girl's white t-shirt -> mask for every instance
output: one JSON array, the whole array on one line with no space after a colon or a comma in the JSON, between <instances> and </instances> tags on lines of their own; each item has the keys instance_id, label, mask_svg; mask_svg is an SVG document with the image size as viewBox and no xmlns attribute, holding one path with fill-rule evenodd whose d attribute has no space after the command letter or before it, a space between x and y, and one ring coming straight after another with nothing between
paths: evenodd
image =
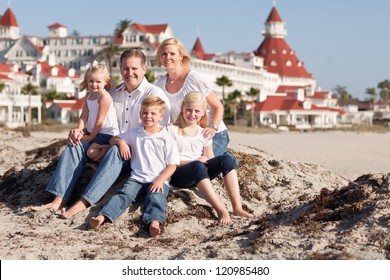
<instances>
[{"instance_id":1,"label":"girl's white t-shirt","mask_svg":"<svg viewBox=\"0 0 390 280\"><path fill-rule=\"evenodd\" d=\"M179 131L179 127L175 125L171 125L167 127L168 131L172 136L175 141L176 139L177 146L179 151L180 161L192 161L198 159L203 153L204 148L213 144L211 139L206 139L202 134L203 128L198 125L198 132L194 137L182 135Z\"/></svg>"}]
</instances>

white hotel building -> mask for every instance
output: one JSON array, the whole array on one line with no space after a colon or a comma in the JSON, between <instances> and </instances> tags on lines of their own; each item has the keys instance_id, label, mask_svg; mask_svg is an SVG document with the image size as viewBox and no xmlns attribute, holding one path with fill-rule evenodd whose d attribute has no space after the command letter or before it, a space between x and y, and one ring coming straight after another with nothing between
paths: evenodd
<instances>
[{"instance_id":1,"label":"white hotel building","mask_svg":"<svg viewBox=\"0 0 390 280\"><path fill-rule=\"evenodd\" d=\"M7 86L0 94L0 124L11 126L22 125L27 119L25 104L29 104L39 112L42 106L39 96L32 96L32 100L26 102L27 96L21 95L20 88L28 81L37 86L42 93L55 90L59 93L67 93L69 97L80 98L78 88L83 72L83 66L92 61L101 50L113 44L117 45L122 49L133 47L143 48L148 60L148 68L153 71L154 76L158 77L165 74L164 70L153 67L152 63L159 43L168 38L175 36L169 24L146 25L135 23L125 30L120 38L110 35L71 36L64 24L54 23L48 26L48 36L44 38L34 36L20 35L17 19L9 7L3 15L0 22L0 68L12 70L6 78L0 70L0 80ZM310 127L330 127L336 125L341 110L336 109L336 102L330 91L317 90L316 81L306 70L303 64L288 45L284 38L287 32L276 8L273 7L265 23L264 40L256 52L212 54L206 54L198 37L191 51L192 59L192 68L206 75L213 81L223 75L229 78L233 84L228 91L239 90L243 95L252 87L261 90L254 109L259 117L258 122L262 124L287 125ZM74 114L79 112L78 104L83 104L74 100L74 106L62 106L60 101L55 101L57 110L75 110ZM113 76L119 76L119 54L112 66ZM222 88L215 84L215 90L222 99ZM57 112L57 121L65 122L60 116L64 116L64 112ZM34 122L41 122L41 117L40 112Z\"/></svg>"}]
</instances>

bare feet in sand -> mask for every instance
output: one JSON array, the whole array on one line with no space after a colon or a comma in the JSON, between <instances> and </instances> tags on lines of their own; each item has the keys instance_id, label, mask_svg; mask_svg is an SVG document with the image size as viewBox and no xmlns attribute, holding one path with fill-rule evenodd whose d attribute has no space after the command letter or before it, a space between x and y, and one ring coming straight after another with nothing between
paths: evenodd
<instances>
[{"instance_id":1,"label":"bare feet in sand","mask_svg":"<svg viewBox=\"0 0 390 280\"><path fill-rule=\"evenodd\" d=\"M90 221L90 225L91 229L97 229L104 223L105 219L106 218L102 215L100 215L96 217L92 217Z\"/></svg>"},{"instance_id":2,"label":"bare feet in sand","mask_svg":"<svg viewBox=\"0 0 390 280\"><path fill-rule=\"evenodd\" d=\"M61 209L61 218L66 219L67 219L86 209L89 205L89 204L86 200L82 199L79 199L74 205L68 209L65 208L65 207Z\"/></svg>"},{"instance_id":3,"label":"bare feet in sand","mask_svg":"<svg viewBox=\"0 0 390 280\"><path fill-rule=\"evenodd\" d=\"M149 228L150 236L153 237L154 237L161 233L160 222L158 221L152 221L150 224Z\"/></svg>"},{"instance_id":4,"label":"bare feet in sand","mask_svg":"<svg viewBox=\"0 0 390 280\"><path fill-rule=\"evenodd\" d=\"M59 210L65 206L65 202L62 198L58 197L56 197L53 201L47 204L42 205L38 206L30 206L30 210L35 212L47 209Z\"/></svg>"},{"instance_id":5,"label":"bare feet in sand","mask_svg":"<svg viewBox=\"0 0 390 280\"><path fill-rule=\"evenodd\" d=\"M242 209L237 209L233 211L233 215L246 218L255 218L255 215L248 212Z\"/></svg>"},{"instance_id":6,"label":"bare feet in sand","mask_svg":"<svg viewBox=\"0 0 390 280\"><path fill-rule=\"evenodd\" d=\"M231 224L232 222L232 221L229 214L227 210L223 212L217 212L218 214L218 222L221 224Z\"/></svg>"}]
</instances>

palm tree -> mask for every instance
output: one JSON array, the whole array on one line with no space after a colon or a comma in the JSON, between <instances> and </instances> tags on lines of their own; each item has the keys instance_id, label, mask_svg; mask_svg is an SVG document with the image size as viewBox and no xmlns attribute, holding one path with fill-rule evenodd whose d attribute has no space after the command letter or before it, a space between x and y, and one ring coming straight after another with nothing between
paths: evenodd
<instances>
[{"instance_id":1,"label":"palm tree","mask_svg":"<svg viewBox=\"0 0 390 280\"><path fill-rule=\"evenodd\" d=\"M345 86L337 85L335 89L334 90L339 98L342 99L350 99L351 97L351 95L347 90Z\"/></svg>"},{"instance_id":2,"label":"palm tree","mask_svg":"<svg viewBox=\"0 0 390 280\"><path fill-rule=\"evenodd\" d=\"M154 76L152 71L151 70L147 70L145 74L145 77L149 83L154 83L154 82L156 79L156 77Z\"/></svg>"},{"instance_id":3,"label":"palm tree","mask_svg":"<svg viewBox=\"0 0 390 280\"><path fill-rule=\"evenodd\" d=\"M0 82L0 93L2 93L6 87L6 86L1 80Z\"/></svg>"},{"instance_id":4,"label":"palm tree","mask_svg":"<svg viewBox=\"0 0 390 280\"><path fill-rule=\"evenodd\" d=\"M32 116L31 109L31 95L34 94L34 95L38 93L38 88L29 82L24 86L22 87L21 92L24 94L28 94L29 98L28 111L28 119L27 124L30 125L31 125Z\"/></svg>"},{"instance_id":5,"label":"palm tree","mask_svg":"<svg viewBox=\"0 0 390 280\"><path fill-rule=\"evenodd\" d=\"M382 101L387 102L390 97L390 82L389 80L385 80L377 84L378 89L380 89L379 95Z\"/></svg>"},{"instance_id":6,"label":"palm tree","mask_svg":"<svg viewBox=\"0 0 390 280\"><path fill-rule=\"evenodd\" d=\"M113 62L115 57L120 54L121 50L119 46L115 44L111 44L104 48L95 55L97 56L95 56L98 61L102 61L103 60L107 62L109 72L110 72L112 76L112 68Z\"/></svg>"},{"instance_id":7,"label":"palm tree","mask_svg":"<svg viewBox=\"0 0 390 280\"><path fill-rule=\"evenodd\" d=\"M220 77L216 79L216 83L218 86L222 86L222 103L224 103L225 99L225 87L229 87L232 86L232 82L228 77L223 75L223 76Z\"/></svg>"},{"instance_id":8,"label":"palm tree","mask_svg":"<svg viewBox=\"0 0 390 280\"><path fill-rule=\"evenodd\" d=\"M251 87L249 91L246 92L247 95L251 97L251 126L254 127L255 122L254 113L255 101L258 96L259 96L260 92L261 91L257 88L255 88Z\"/></svg>"},{"instance_id":9,"label":"palm tree","mask_svg":"<svg viewBox=\"0 0 390 280\"><path fill-rule=\"evenodd\" d=\"M126 19L119 21L117 24L114 32L116 37L119 38L121 37L123 33L131 24L131 20L130 20L126 18Z\"/></svg>"},{"instance_id":10,"label":"palm tree","mask_svg":"<svg viewBox=\"0 0 390 280\"><path fill-rule=\"evenodd\" d=\"M242 97L242 93L240 91L236 90L235 90L229 94L227 99L233 106L234 124L234 126L237 126L237 109L238 105L240 102Z\"/></svg>"}]
</instances>

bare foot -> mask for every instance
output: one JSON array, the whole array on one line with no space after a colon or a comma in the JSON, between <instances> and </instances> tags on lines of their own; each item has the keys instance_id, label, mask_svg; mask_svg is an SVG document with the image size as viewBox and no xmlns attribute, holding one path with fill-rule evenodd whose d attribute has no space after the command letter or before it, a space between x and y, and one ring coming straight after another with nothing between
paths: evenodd
<instances>
[{"instance_id":1,"label":"bare foot","mask_svg":"<svg viewBox=\"0 0 390 280\"><path fill-rule=\"evenodd\" d=\"M46 209L50 209L59 210L64 207L66 202L61 198L60 197L56 197L53 201L47 204L42 205L38 206L30 206L30 210L35 212L38 211L44 210Z\"/></svg>"},{"instance_id":2,"label":"bare foot","mask_svg":"<svg viewBox=\"0 0 390 280\"><path fill-rule=\"evenodd\" d=\"M80 199L70 208L67 211L65 207L61 209L61 218L66 219L70 218L80 212L86 209L89 204L86 200L82 199Z\"/></svg>"},{"instance_id":3,"label":"bare foot","mask_svg":"<svg viewBox=\"0 0 390 280\"><path fill-rule=\"evenodd\" d=\"M255 215L248 212L242 209L237 209L233 211L233 215L246 218L254 218L255 216Z\"/></svg>"},{"instance_id":4,"label":"bare foot","mask_svg":"<svg viewBox=\"0 0 390 280\"><path fill-rule=\"evenodd\" d=\"M150 236L153 237L154 237L161 233L160 222L158 221L152 221L150 224L149 228L150 232Z\"/></svg>"},{"instance_id":5,"label":"bare foot","mask_svg":"<svg viewBox=\"0 0 390 280\"><path fill-rule=\"evenodd\" d=\"M232 222L232 221L229 214L227 210L219 213L217 211L218 215L218 220L220 224L231 224Z\"/></svg>"},{"instance_id":6,"label":"bare foot","mask_svg":"<svg viewBox=\"0 0 390 280\"><path fill-rule=\"evenodd\" d=\"M90 221L90 227L93 229L97 229L104 223L105 219L106 218L102 215L100 215L96 217L92 217Z\"/></svg>"}]
</instances>

